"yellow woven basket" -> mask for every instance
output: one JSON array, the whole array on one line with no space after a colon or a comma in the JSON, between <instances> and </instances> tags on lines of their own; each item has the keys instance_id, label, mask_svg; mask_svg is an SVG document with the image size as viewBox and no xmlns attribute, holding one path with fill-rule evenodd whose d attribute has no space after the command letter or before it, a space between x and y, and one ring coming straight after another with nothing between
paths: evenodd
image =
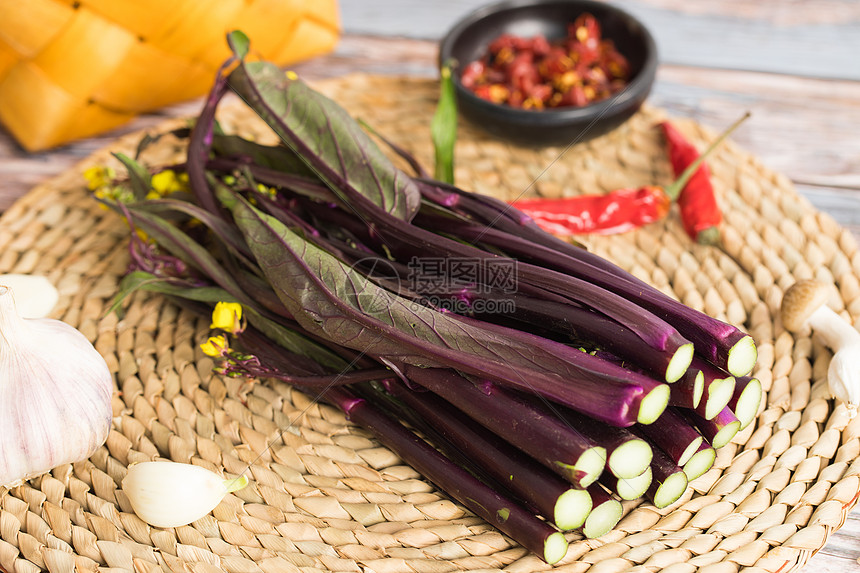
<instances>
[{"instance_id":1,"label":"yellow woven basket","mask_svg":"<svg viewBox=\"0 0 860 573\"><path fill-rule=\"evenodd\" d=\"M336 0L31 0L0 0L0 120L25 149L36 151L112 129L132 119L137 114L205 94L219 65L229 56L224 34L238 28L250 36L254 55L284 66L332 50L341 31Z\"/></svg>"}]
</instances>

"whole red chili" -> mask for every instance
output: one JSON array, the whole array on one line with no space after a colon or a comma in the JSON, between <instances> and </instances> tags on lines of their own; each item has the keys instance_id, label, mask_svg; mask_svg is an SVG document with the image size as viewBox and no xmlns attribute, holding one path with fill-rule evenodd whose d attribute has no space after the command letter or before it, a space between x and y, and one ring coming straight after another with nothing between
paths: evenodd
<instances>
[{"instance_id":1,"label":"whole red chili","mask_svg":"<svg viewBox=\"0 0 860 573\"><path fill-rule=\"evenodd\" d=\"M604 195L586 195L555 199L523 199L515 201L512 205L527 214L545 231L559 235L582 234L610 234L626 232L663 218L669 210L672 201L661 187L647 186L637 189L620 189Z\"/></svg>"},{"instance_id":2,"label":"whole red chili","mask_svg":"<svg viewBox=\"0 0 860 573\"><path fill-rule=\"evenodd\" d=\"M678 197L678 201L682 223L687 235L700 244L716 244L719 240L719 228L722 218L721 211L717 203L707 164L703 163L696 171ZM670 161L676 176L698 157L698 151L673 124L667 121L660 124L666 139Z\"/></svg>"},{"instance_id":3,"label":"whole red chili","mask_svg":"<svg viewBox=\"0 0 860 573\"><path fill-rule=\"evenodd\" d=\"M682 224L687 234L698 243L712 245L718 243L720 237L719 226L722 220L722 215L714 191L707 164L701 163L680 191L677 198ZM671 122L665 121L660 124L666 139L669 158L676 176L680 176L686 170L699 158L699 152ZM728 129L718 142L749 116L748 112Z\"/></svg>"},{"instance_id":4,"label":"whole red chili","mask_svg":"<svg viewBox=\"0 0 860 573\"><path fill-rule=\"evenodd\" d=\"M694 227L715 228L719 224L720 212L715 200L707 171L702 171L704 160L750 114L747 113L719 136L700 156L694 147L695 157L685 155L684 159L690 159L680 170L675 181L667 187L647 186L636 189L623 189L600 195L584 195L558 199L522 199L513 201L512 205L529 216L544 230L559 235L592 234L611 234L629 231L660 219L668 213L673 200L684 201L681 211L687 233ZM710 190L710 199L698 196ZM714 231L705 231L704 239Z\"/></svg>"}]
</instances>

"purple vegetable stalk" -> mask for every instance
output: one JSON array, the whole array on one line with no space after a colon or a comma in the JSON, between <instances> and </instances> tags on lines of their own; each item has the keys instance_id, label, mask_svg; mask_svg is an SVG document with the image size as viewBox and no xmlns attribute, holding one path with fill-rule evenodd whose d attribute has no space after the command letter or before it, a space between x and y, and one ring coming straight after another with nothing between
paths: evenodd
<instances>
[{"instance_id":1,"label":"purple vegetable stalk","mask_svg":"<svg viewBox=\"0 0 860 573\"><path fill-rule=\"evenodd\" d=\"M421 418L422 428L426 425L444 440L446 444L433 444L446 452L452 450L482 472L486 472L492 479L510 491L539 514L550 520L562 530L576 529L583 524L592 506L591 499L585 490L572 488L571 484L535 462L535 460L500 437L465 416L455 407L432 392L419 392L409 389L402 383L392 380L385 384L385 389Z\"/></svg>"},{"instance_id":2,"label":"purple vegetable stalk","mask_svg":"<svg viewBox=\"0 0 860 573\"><path fill-rule=\"evenodd\" d=\"M679 414L677 410L671 407L666 409L654 424L644 425L637 425L632 428L633 432L646 438L669 457L672 462L682 467L698 449L703 440L702 436L691 424L686 418Z\"/></svg>"},{"instance_id":3,"label":"purple vegetable stalk","mask_svg":"<svg viewBox=\"0 0 860 573\"><path fill-rule=\"evenodd\" d=\"M716 449L723 447L739 432L741 423L728 406L726 407L710 420L707 420L699 415L694 411L681 410L681 411L701 433L707 441Z\"/></svg>"},{"instance_id":4,"label":"purple vegetable stalk","mask_svg":"<svg viewBox=\"0 0 860 573\"><path fill-rule=\"evenodd\" d=\"M648 497L658 509L664 508L678 500L683 494L687 486L688 480L686 475L683 471L668 455L658 448L654 448L654 457L651 465L652 473L652 481L647 492Z\"/></svg>"},{"instance_id":5,"label":"purple vegetable stalk","mask_svg":"<svg viewBox=\"0 0 860 573\"><path fill-rule=\"evenodd\" d=\"M734 375L746 375L751 371L756 359L755 345L750 337L735 327L701 313L675 300L605 260L583 249L559 240L551 235L529 225L516 226L516 219L526 220L526 215L516 216L517 211L503 203L495 208L504 211L489 219L494 201L488 197L470 201L473 194L462 190L460 200L456 206L461 209L470 206L483 213L485 225L461 225L446 230L465 240L479 240L483 243L499 248L511 256L579 277L628 298L673 324L682 336L695 343L696 351Z\"/></svg>"},{"instance_id":6,"label":"purple vegetable stalk","mask_svg":"<svg viewBox=\"0 0 860 573\"><path fill-rule=\"evenodd\" d=\"M687 369L693 356L693 345L678 335L669 339L665 345L665 350L658 350L647 344L636 332L600 313L580 306L571 302L566 304L548 300L522 296L510 296L516 310L515 319L596 345L670 383L677 381Z\"/></svg>"},{"instance_id":7,"label":"purple vegetable stalk","mask_svg":"<svg viewBox=\"0 0 860 573\"><path fill-rule=\"evenodd\" d=\"M373 433L376 438L402 458L407 463L446 493L520 544L544 559L549 564L557 562L566 554L568 544L563 534L513 501L501 495L449 460L398 422L388 417L365 400L357 398L345 389L331 388L325 392L325 398L343 410L348 419Z\"/></svg>"},{"instance_id":8,"label":"purple vegetable stalk","mask_svg":"<svg viewBox=\"0 0 860 573\"><path fill-rule=\"evenodd\" d=\"M606 458L606 449L591 441L577 428L572 427L553 415L537 410L527 401L519 398L495 384L485 381L476 385L453 371L444 369L411 367L407 365L402 368L403 374L411 381L437 394L460 409L471 418L521 450L527 453L577 487L583 488L596 481L605 466Z\"/></svg>"},{"instance_id":9,"label":"purple vegetable stalk","mask_svg":"<svg viewBox=\"0 0 860 573\"><path fill-rule=\"evenodd\" d=\"M761 383L757 378L751 376L737 377L733 394L728 404L729 409L735 414L740 422L740 430L745 429L755 418L758 413L759 408L763 399L763 391Z\"/></svg>"},{"instance_id":10,"label":"purple vegetable stalk","mask_svg":"<svg viewBox=\"0 0 860 573\"><path fill-rule=\"evenodd\" d=\"M419 306L388 291L381 289L329 254L313 246L275 219L258 211L236 196L222 195L263 271L286 307L304 328L335 343L366 352L373 356L387 356L389 360L432 366L449 366L477 376L489 377L508 385L539 393L579 411L618 426L625 426L636 422L649 423L663 411L669 399L669 387L650 378L558 343L518 331Z\"/></svg>"},{"instance_id":11,"label":"purple vegetable stalk","mask_svg":"<svg viewBox=\"0 0 860 573\"><path fill-rule=\"evenodd\" d=\"M550 405L534 403L535 410L546 411L548 415L557 415L571 427L575 428L592 442L605 448L607 457L606 469L619 478L633 478L642 474L650 465L652 458L652 447L644 440L627 428L614 427L607 424L595 424L594 420L578 413L565 408L556 408Z\"/></svg>"},{"instance_id":12,"label":"purple vegetable stalk","mask_svg":"<svg viewBox=\"0 0 860 573\"><path fill-rule=\"evenodd\" d=\"M594 483L588 487L588 491L593 501L593 507L583 526L582 531L586 538L595 538L600 537L612 530L620 520L623 514L623 505L609 493L603 486L598 483Z\"/></svg>"},{"instance_id":13,"label":"purple vegetable stalk","mask_svg":"<svg viewBox=\"0 0 860 573\"><path fill-rule=\"evenodd\" d=\"M704 376L701 370L691 369L687 369L678 381L670 385L670 396L669 405L683 408L694 409L700 405L704 391Z\"/></svg>"},{"instance_id":14,"label":"purple vegetable stalk","mask_svg":"<svg viewBox=\"0 0 860 573\"><path fill-rule=\"evenodd\" d=\"M733 395L736 382L735 377L720 369L708 362L698 357L694 357L691 366L691 370L697 370L703 373L704 391L702 400L695 408L697 414L707 420L713 419L721 410L727 406Z\"/></svg>"}]
</instances>

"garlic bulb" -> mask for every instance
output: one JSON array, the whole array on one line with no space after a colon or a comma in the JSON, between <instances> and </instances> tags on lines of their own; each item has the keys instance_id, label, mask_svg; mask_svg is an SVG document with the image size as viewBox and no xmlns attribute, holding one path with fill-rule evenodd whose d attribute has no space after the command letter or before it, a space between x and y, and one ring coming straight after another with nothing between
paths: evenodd
<instances>
[{"instance_id":1,"label":"garlic bulb","mask_svg":"<svg viewBox=\"0 0 860 573\"><path fill-rule=\"evenodd\" d=\"M48 318L26 319L18 314L11 289L0 285L0 487L47 472L57 466L86 459L106 441L111 426L113 378L105 361L84 335L68 324Z\"/></svg>"},{"instance_id":2,"label":"garlic bulb","mask_svg":"<svg viewBox=\"0 0 860 573\"><path fill-rule=\"evenodd\" d=\"M56 305L59 299L59 293L45 276L11 273L0 275L0 285L10 288L14 294L17 308L20 315L25 318L40 318L47 317Z\"/></svg>"},{"instance_id":3,"label":"garlic bulb","mask_svg":"<svg viewBox=\"0 0 860 573\"><path fill-rule=\"evenodd\" d=\"M156 527L176 527L189 524L204 516L214 509L228 493L242 489L249 482L246 476L230 479L225 479L205 468L188 464L166 461L140 462L129 466L127 475L122 482L122 488L129 500L135 513L144 521Z\"/></svg>"}]
</instances>

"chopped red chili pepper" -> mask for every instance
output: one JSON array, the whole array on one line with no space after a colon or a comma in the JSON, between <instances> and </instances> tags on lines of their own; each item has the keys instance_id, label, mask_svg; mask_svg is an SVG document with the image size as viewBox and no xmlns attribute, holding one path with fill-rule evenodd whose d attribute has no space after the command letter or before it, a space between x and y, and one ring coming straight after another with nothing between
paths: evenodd
<instances>
[{"instance_id":1,"label":"chopped red chili pepper","mask_svg":"<svg viewBox=\"0 0 860 573\"><path fill-rule=\"evenodd\" d=\"M630 66L625 57L616 50L611 40L603 38L600 24L592 14L583 14L567 27L567 38L552 42L540 35L530 38L523 38L504 33L493 40L482 58L466 65L461 76L462 85L478 96L491 102L529 109L540 109L568 106L584 106L607 98L623 89L629 80Z\"/></svg>"}]
</instances>

